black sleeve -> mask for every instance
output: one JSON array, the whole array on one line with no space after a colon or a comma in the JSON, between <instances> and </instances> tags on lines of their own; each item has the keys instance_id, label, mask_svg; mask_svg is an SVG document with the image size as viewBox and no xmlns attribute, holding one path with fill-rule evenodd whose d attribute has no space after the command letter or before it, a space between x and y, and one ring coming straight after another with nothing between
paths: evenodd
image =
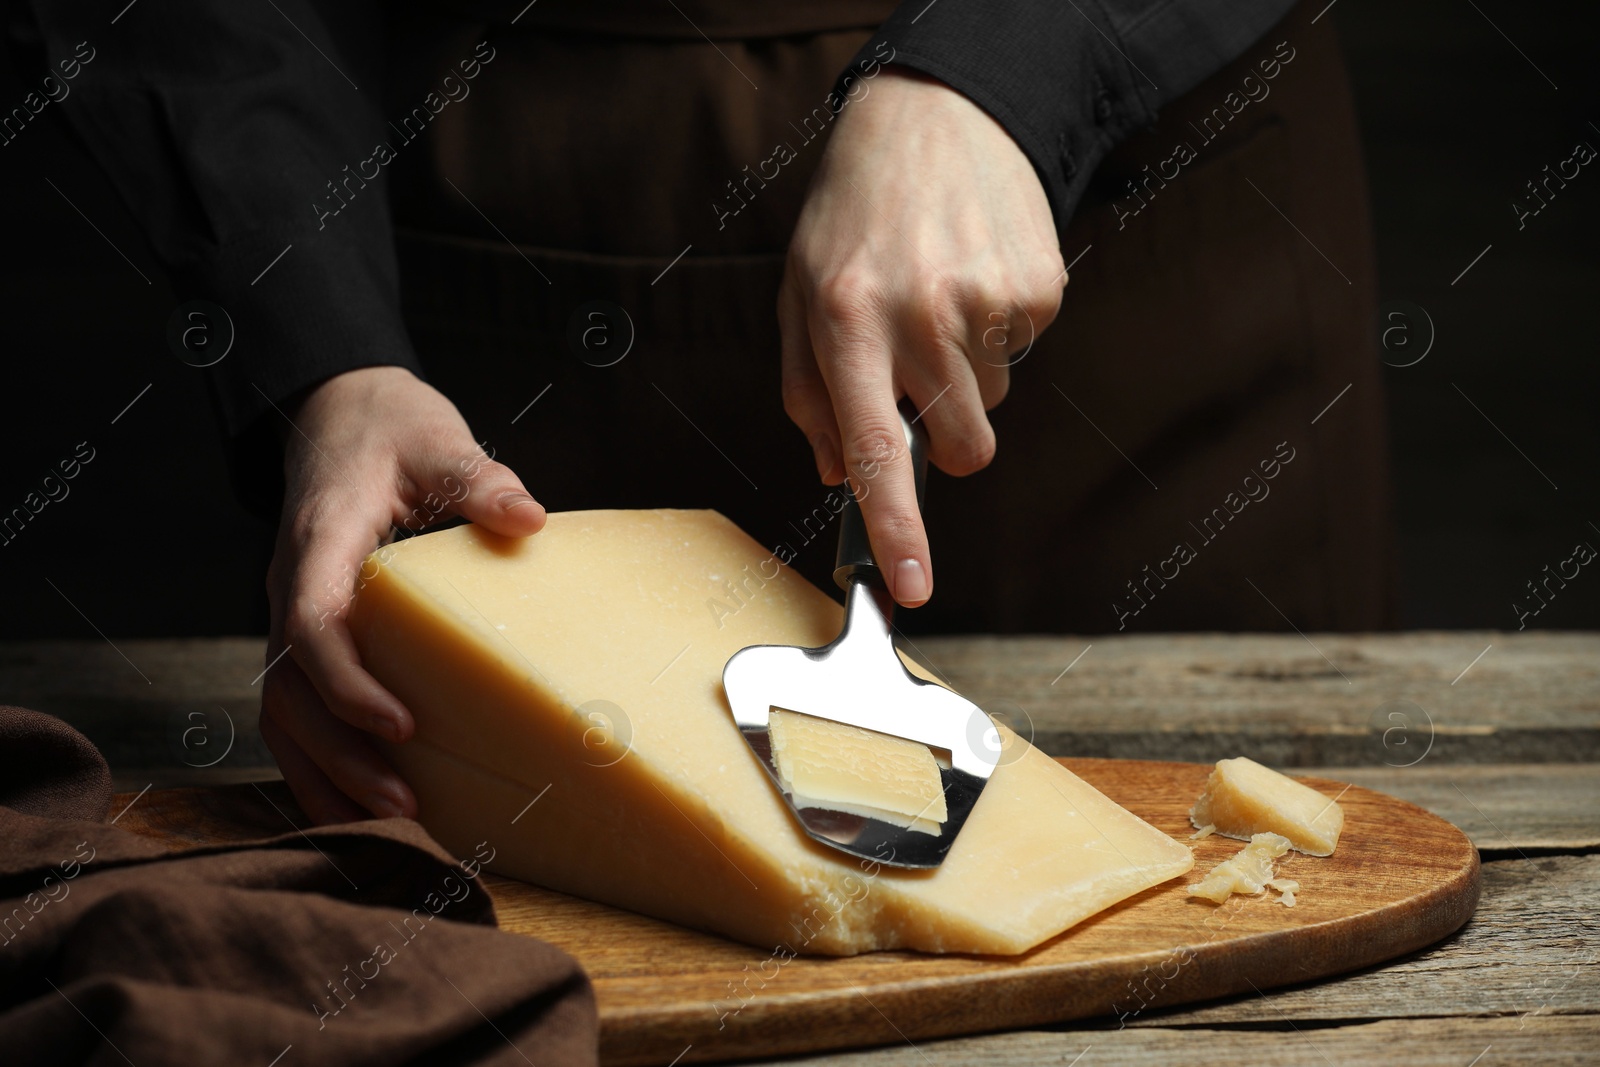
<instances>
[{"instance_id":1,"label":"black sleeve","mask_svg":"<svg viewBox=\"0 0 1600 1067\"><path fill-rule=\"evenodd\" d=\"M836 89L844 97L845 81L890 62L935 77L971 99L1001 123L1034 164L1051 203L1058 228L1064 228L1099 162L1117 142L1154 119L1157 108L1178 97L1241 54L1294 7L1291 0L927 0L906 0L866 43Z\"/></svg>"},{"instance_id":2,"label":"black sleeve","mask_svg":"<svg viewBox=\"0 0 1600 1067\"><path fill-rule=\"evenodd\" d=\"M36 43L57 79L75 69L59 110L128 203L183 300L202 297L226 309L236 334L227 358L206 370L236 477L276 479L274 432L281 428L280 408L296 393L333 375L363 366L390 364L421 371L401 319L391 221L382 181L364 181L357 172L386 136L381 114L383 19L378 3L352 0L175 0L87 3L80 0L31 0ZM266 504L260 484L239 484L249 503Z\"/></svg>"}]
</instances>

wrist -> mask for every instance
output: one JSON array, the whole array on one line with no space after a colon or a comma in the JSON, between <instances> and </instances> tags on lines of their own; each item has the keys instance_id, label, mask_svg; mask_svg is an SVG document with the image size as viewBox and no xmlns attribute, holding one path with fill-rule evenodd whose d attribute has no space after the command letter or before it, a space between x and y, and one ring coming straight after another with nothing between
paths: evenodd
<instances>
[{"instance_id":1,"label":"wrist","mask_svg":"<svg viewBox=\"0 0 1600 1067\"><path fill-rule=\"evenodd\" d=\"M300 436L295 427L302 427L305 420L316 420L326 411L343 407L388 389L401 388L420 381L408 368L396 365L373 365L341 372L303 389L291 396L282 407L288 419L279 421L278 435L279 445L286 445L292 438Z\"/></svg>"}]
</instances>

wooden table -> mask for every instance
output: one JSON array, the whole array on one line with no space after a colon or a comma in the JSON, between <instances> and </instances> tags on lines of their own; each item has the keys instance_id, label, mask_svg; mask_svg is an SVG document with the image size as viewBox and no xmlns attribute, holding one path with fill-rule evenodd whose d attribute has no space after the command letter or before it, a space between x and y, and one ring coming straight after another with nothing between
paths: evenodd
<instances>
[{"instance_id":1,"label":"wooden table","mask_svg":"<svg viewBox=\"0 0 1600 1067\"><path fill-rule=\"evenodd\" d=\"M1431 1065L1600 1063L1600 633L1457 633L1389 635L1233 635L918 639L920 650L953 685L1054 755L1208 761L1241 753L1271 764L1376 788L1427 807L1468 831L1484 860L1483 898L1475 920L1451 939L1391 965L1325 982L1142 1015L1121 1029L1113 1020L823 1055L796 1061L824 1067L932 1067L1034 1063L1155 1065L1233 1061L1332 1067L1373 1062ZM0 700L55 713L77 725L107 753L122 791L276 778L254 724L264 642L242 639L0 644ZM236 734L225 757L201 769L223 751L230 719Z\"/></svg>"}]
</instances>

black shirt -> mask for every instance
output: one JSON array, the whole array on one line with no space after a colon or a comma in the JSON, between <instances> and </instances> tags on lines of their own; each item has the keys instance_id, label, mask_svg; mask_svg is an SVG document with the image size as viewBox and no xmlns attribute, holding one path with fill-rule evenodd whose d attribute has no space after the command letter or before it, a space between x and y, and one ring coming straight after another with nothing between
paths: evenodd
<instances>
[{"instance_id":1,"label":"black shirt","mask_svg":"<svg viewBox=\"0 0 1600 1067\"><path fill-rule=\"evenodd\" d=\"M389 206L380 181L342 211L335 226L309 208L354 148L383 142L387 135L382 107L384 6L371 0L161 1L30 0L34 25L23 28L59 80L76 71L59 109L126 199L182 296L206 298L226 308L235 322L234 350L210 374L222 429L236 448L295 394L337 373L389 363L422 372L401 318ZM1064 227L1099 161L1122 137L1153 120L1157 110L1239 55L1290 9L1287 0L910 0L895 11L860 52L857 64L892 55L893 62L936 77L979 104L1002 124L1033 162L1060 228ZM473 17L505 27L529 9L526 0L469 4ZM798 31L792 15L779 15L783 32Z\"/></svg>"}]
</instances>

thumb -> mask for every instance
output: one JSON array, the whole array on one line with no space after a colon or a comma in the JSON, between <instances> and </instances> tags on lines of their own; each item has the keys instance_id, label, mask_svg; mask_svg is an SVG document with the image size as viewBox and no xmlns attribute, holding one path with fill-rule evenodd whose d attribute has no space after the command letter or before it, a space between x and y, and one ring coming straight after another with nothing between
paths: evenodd
<instances>
[{"instance_id":1,"label":"thumb","mask_svg":"<svg viewBox=\"0 0 1600 1067\"><path fill-rule=\"evenodd\" d=\"M522 537L538 532L546 522L546 511L527 491L518 475L507 466L492 459L480 448L445 465L432 482L451 504L454 513L503 536Z\"/></svg>"}]
</instances>

